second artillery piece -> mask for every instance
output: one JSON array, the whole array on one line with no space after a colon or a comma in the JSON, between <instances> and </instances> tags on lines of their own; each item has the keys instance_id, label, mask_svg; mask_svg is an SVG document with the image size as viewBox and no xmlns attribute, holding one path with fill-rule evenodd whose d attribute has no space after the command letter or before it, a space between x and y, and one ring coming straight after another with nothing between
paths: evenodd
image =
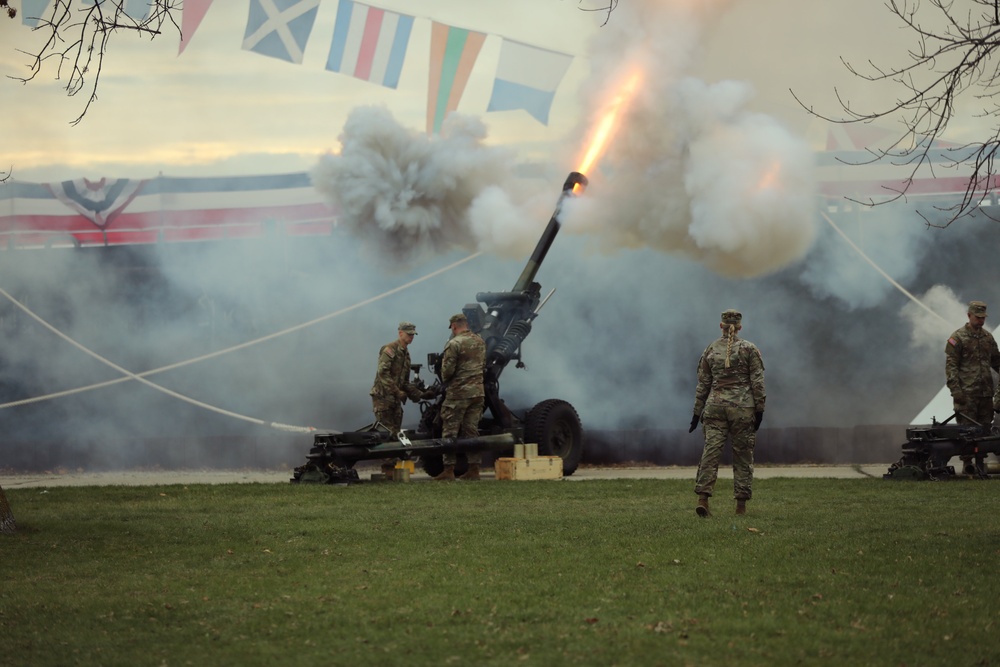
<instances>
[{"instance_id":1,"label":"second artillery piece","mask_svg":"<svg viewBox=\"0 0 1000 667\"><path fill-rule=\"evenodd\" d=\"M554 288L542 299L540 285L534 279L561 225L559 218L564 200L581 192L587 185L586 176L572 171L565 181L555 209L530 258L510 291L477 293L475 303L466 304L462 310L468 320L470 329L480 335L486 343L486 365L484 373L485 411L479 425L479 437L461 440L441 438L440 410L447 391L440 380L440 354L428 354L428 365L436 375L432 387L437 390L436 398L420 401L421 417L417 429L392 434L376 423L352 432L317 432L305 464L296 468L291 482L344 483L359 480L354 465L359 461L389 458L419 459L425 472L433 476L443 470L443 453L493 450L511 452L515 443L537 443L539 454L562 457L564 475L571 475L579 465L583 451L583 433L578 413L572 405L562 399L546 399L525 410L510 409L500 396L499 381L501 374L512 360L522 369L521 347L541 309L552 295ZM464 457L459 456L456 475L463 473ZM420 365L413 365L419 381Z\"/></svg>"}]
</instances>

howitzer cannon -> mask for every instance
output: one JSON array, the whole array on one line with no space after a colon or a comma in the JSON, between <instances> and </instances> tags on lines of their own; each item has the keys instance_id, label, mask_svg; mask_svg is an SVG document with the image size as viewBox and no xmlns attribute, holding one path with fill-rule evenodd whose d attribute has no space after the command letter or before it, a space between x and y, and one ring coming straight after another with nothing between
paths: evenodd
<instances>
[{"instance_id":1,"label":"howitzer cannon","mask_svg":"<svg viewBox=\"0 0 1000 667\"><path fill-rule=\"evenodd\" d=\"M953 457L960 457L963 461L962 474L985 479L992 474L1000 474L1000 470L995 463L987 462L986 457L991 453L1000 456L1000 432L990 426L980 426L973 424L949 424L953 416L939 424L935 419L931 425L913 427L906 430L907 443L902 444L902 457L890 466L883 478L894 480L941 480L956 476L955 468L948 464Z\"/></svg>"},{"instance_id":2,"label":"howitzer cannon","mask_svg":"<svg viewBox=\"0 0 1000 667\"><path fill-rule=\"evenodd\" d=\"M404 459L420 458L422 469L434 476L443 469L443 454L490 450L509 451L518 443L537 443L539 454L562 457L563 473L568 476L575 471L582 457L582 427L576 410L568 402L558 399L545 400L526 411L511 410L500 397L499 378L509 363L516 360L516 367L524 368L521 347L541 309L556 290L542 298L540 285L534 280L561 225L559 218L564 200L587 186L587 177L573 171L566 179L555 209L532 254L511 290L504 292L479 292L474 303L466 304L462 310L468 320L470 329L481 336L486 344L486 363L484 373L485 411L479 425L479 437L458 440L441 438L440 410L447 392L440 379L440 354L428 354L428 365L437 377L434 382L435 398L420 401L421 418L416 430L392 434L376 423L357 431L337 433L316 433L306 464L295 469L293 482L348 483L359 479L354 467L358 461L393 457ZM455 474L461 474L464 461L460 456ZM418 384L423 387L419 375L420 365L414 365Z\"/></svg>"}]
</instances>

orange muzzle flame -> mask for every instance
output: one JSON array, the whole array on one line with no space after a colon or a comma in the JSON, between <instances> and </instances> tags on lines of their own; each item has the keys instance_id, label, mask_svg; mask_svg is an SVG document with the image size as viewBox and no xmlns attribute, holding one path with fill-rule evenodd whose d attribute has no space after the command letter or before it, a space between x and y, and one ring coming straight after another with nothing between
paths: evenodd
<instances>
[{"instance_id":1,"label":"orange muzzle flame","mask_svg":"<svg viewBox=\"0 0 1000 667\"><path fill-rule=\"evenodd\" d=\"M603 153L617 126L621 115L628 103L634 96L642 77L641 71L637 70L630 75L618 91L595 130L586 153L577 171L586 175ZM574 187L574 192L578 194L582 188L578 185Z\"/></svg>"}]
</instances>

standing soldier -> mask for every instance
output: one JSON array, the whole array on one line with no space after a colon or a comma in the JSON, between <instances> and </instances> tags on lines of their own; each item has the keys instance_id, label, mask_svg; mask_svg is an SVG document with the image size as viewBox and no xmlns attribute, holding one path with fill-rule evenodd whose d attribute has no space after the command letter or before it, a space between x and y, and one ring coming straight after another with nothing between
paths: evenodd
<instances>
[{"instance_id":1,"label":"standing soldier","mask_svg":"<svg viewBox=\"0 0 1000 667\"><path fill-rule=\"evenodd\" d=\"M398 339L380 347L376 376L370 393L376 422L386 428L395 439L400 431L403 417L403 405L407 397L416 400L434 395L431 391L423 391L409 380L411 365L408 346L417 334L415 324L403 321L398 324ZM391 476L395 463L395 459L384 459L381 466L383 474Z\"/></svg>"},{"instance_id":2,"label":"standing soldier","mask_svg":"<svg viewBox=\"0 0 1000 667\"><path fill-rule=\"evenodd\" d=\"M994 337L984 326L987 315L987 305L980 301L971 301L968 307L968 322L952 334L946 345L946 381L951 394L958 424L972 424L987 429L992 426L994 407L994 383L991 369L1000 372L1000 351ZM963 470L970 473L971 459L965 457L963 461Z\"/></svg>"},{"instance_id":3,"label":"standing soldier","mask_svg":"<svg viewBox=\"0 0 1000 667\"><path fill-rule=\"evenodd\" d=\"M473 438L478 436L478 427L484 408L484 396L485 343L480 336L469 330L465 314L457 314L450 317L449 324L452 334L444 349L441 360L441 379L445 387L445 399L441 405L442 438ZM459 479L475 481L480 479L481 452L476 451L467 453L468 469ZM455 479L454 471L456 460L455 453L447 453L443 455L444 470L433 479L440 481Z\"/></svg>"},{"instance_id":4,"label":"standing soldier","mask_svg":"<svg viewBox=\"0 0 1000 667\"><path fill-rule=\"evenodd\" d=\"M740 312L731 309L722 312L720 327L723 335L707 347L699 361L694 414L690 424L689 433L694 431L700 419L703 425L705 443L697 474L695 492L699 497L696 513L703 517L710 516L708 500L713 494L722 450L728 437L732 442L734 481L734 496L736 500L736 514L746 514L746 501L752 497L753 462L756 433L762 421L765 407L764 365L759 350L753 343L739 338L742 316Z\"/></svg>"}]
</instances>

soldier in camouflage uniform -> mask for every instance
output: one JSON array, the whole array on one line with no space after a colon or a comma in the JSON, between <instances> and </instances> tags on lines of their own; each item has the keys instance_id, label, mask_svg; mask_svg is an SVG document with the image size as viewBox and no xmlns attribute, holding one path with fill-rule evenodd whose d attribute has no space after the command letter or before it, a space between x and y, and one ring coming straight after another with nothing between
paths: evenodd
<instances>
[{"instance_id":1,"label":"soldier in camouflage uniform","mask_svg":"<svg viewBox=\"0 0 1000 667\"><path fill-rule=\"evenodd\" d=\"M429 391L424 391L409 381L411 364L408 346L417 334L415 325L405 321L398 324L398 338L380 348L376 375L370 394L376 421L387 429L394 438L401 429L403 415L403 405L407 397L413 400L430 397L433 393ZM391 476L396 459L387 459L382 461L382 472Z\"/></svg>"},{"instance_id":2,"label":"soldier in camouflage uniform","mask_svg":"<svg viewBox=\"0 0 1000 667\"><path fill-rule=\"evenodd\" d=\"M707 347L700 359L694 409L689 432L693 432L700 420L703 425L705 444L696 479L695 492L700 497L696 510L698 515L704 517L710 516L708 498L712 496L716 482L721 454L727 438L731 438L733 455L734 493L737 514L745 514L746 502L752 495L753 461L756 433L762 421L765 405L764 365L759 350L753 343L739 338L737 334L741 329L742 314L732 309L722 312L720 327L723 335Z\"/></svg>"},{"instance_id":3,"label":"soldier in camouflage uniform","mask_svg":"<svg viewBox=\"0 0 1000 667\"><path fill-rule=\"evenodd\" d=\"M441 378L445 388L445 399L441 406L442 438L471 438L479 436L478 427L484 408L484 391L485 343L479 335L469 330L466 315L456 313L448 322L453 335L446 345L441 358ZM459 478L474 481L480 478L481 452L468 452L468 471ZM454 469L457 455L447 452L443 457L444 469L434 480L455 480Z\"/></svg>"},{"instance_id":4,"label":"soldier in camouflage uniform","mask_svg":"<svg viewBox=\"0 0 1000 667\"><path fill-rule=\"evenodd\" d=\"M994 383L991 369L1000 372L1000 351L994 337L984 326L987 315L987 305L980 301L971 301L968 308L968 322L950 336L946 344L946 381L951 394L958 424L975 424L987 429L992 425L995 400L994 395ZM967 470L972 460L963 457L963 468Z\"/></svg>"}]
</instances>

